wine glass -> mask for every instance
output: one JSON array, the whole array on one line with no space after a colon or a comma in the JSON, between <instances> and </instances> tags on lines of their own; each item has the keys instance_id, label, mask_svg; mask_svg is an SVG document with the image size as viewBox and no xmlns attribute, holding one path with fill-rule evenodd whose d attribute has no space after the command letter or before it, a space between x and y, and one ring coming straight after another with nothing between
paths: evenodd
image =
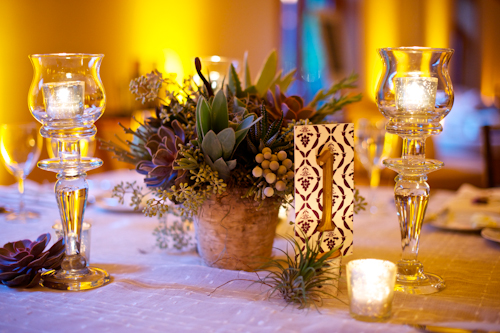
<instances>
[{"instance_id":1,"label":"wine glass","mask_svg":"<svg viewBox=\"0 0 500 333\"><path fill-rule=\"evenodd\" d=\"M375 193L380 181L380 174L382 166L381 161L390 155L394 141L398 137L385 133L385 121L371 121L367 119L359 119L355 133L355 148L359 159L363 166L367 171L370 184L370 194L368 204L369 211L374 214L379 210L375 203Z\"/></svg>"},{"instance_id":2,"label":"wine glass","mask_svg":"<svg viewBox=\"0 0 500 333\"><path fill-rule=\"evenodd\" d=\"M25 124L5 124L0 127L0 151L3 162L7 169L17 180L20 197L18 210L11 213L6 216L6 220L24 221L38 218L40 214L25 209L24 200L24 181L31 171L37 162L43 145L43 140L38 131L38 126L34 123L27 123Z\"/></svg>"}]
</instances>

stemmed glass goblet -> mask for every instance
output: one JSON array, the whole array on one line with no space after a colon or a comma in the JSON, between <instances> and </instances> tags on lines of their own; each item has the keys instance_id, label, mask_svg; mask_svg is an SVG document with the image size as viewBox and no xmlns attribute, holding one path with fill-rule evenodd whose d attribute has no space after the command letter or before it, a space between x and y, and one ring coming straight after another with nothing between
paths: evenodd
<instances>
[{"instance_id":1,"label":"stemmed glass goblet","mask_svg":"<svg viewBox=\"0 0 500 333\"><path fill-rule=\"evenodd\" d=\"M5 220L23 222L35 219L39 217L38 213L26 209L24 203L24 183L26 178L30 173L39 159L43 142L43 140L38 131L38 126L34 123L27 123L23 124L5 124L0 127L0 151L3 162L9 172L16 178L20 195L18 210L7 215Z\"/></svg>"},{"instance_id":2,"label":"stemmed glass goblet","mask_svg":"<svg viewBox=\"0 0 500 333\"><path fill-rule=\"evenodd\" d=\"M363 118L358 120L355 132L355 150L360 161L368 173L370 188L370 193L368 199L368 209L370 213L375 214L378 209L375 200L375 192L380 183L380 174L382 166L381 160L389 156L392 150L395 137L385 131L385 121L373 121Z\"/></svg>"}]
</instances>

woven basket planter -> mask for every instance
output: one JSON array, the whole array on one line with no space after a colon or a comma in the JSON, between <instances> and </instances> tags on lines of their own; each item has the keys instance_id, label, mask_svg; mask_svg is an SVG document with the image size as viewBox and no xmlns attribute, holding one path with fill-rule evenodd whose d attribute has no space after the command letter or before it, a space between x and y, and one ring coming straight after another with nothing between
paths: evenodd
<instances>
[{"instance_id":1,"label":"woven basket planter","mask_svg":"<svg viewBox=\"0 0 500 333\"><path fill-rule=\"evenodd\" d=\"M245 189L228 189L223 195L213 196L205 201L196 216L195 223L198 251L205 264L212 267L234 270L252 270L260 266L271 256L276 227L278 223L278 206L275 200L265 199L263 206L258 209L259 203L251 199L240 199L245 194Z\"/></svg>"}]
</instances>

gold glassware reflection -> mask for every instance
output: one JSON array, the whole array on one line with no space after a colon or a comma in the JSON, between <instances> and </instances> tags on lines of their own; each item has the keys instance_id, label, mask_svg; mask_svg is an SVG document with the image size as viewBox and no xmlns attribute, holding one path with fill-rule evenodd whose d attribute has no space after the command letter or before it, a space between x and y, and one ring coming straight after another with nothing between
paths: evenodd
<instances>
[{"instance_id":1,"label":"gold glassware reflection","mask_svg":"<svg viewBox=\"0 0 500 333\"><path fill-rule=\"evenodd\" d=\"M370 186L370 194L368 204L369 211L375 214L378 210L375 200L376 190L380 183L380 175L382 167L382 160L389 157L394 148L397 143L397 136L389 134L385 130L385 121L371 121L367 119L360 119L356 127L355 136L355 147L358 158L368 173L368 177Z\"/></svg>"},{"instance_id":2,"label":"gold glassware reflection","mask_svg":"<svg viewBox=\"0 0 500 333\"><path fill-rule=\"evenodd\" d=\"M18 183L18 188L20 195L19 206L17 210L7 215L6 220L23 222L29 220L38 218L40 214L25 209L24 200L24 183L26 178L32 170L39 158L41 150L43 144L43 140L38 131L38 126L34 123L29 123L25 124L5 124L0 127L0 151L3 162L7 169L16 179Z\"/></svg>"}]
</instances>

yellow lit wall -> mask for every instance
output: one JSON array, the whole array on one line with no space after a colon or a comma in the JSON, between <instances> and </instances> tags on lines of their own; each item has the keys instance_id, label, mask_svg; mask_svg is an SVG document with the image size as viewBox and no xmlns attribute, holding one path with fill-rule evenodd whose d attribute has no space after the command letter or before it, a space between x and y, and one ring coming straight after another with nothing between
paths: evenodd
<instances>
[{"instance_id":1,"label":"yellow lit wall","mask_svg":"<svg viewBox=\"0 0 500 333\"><path fill-rule=\"evenodd\" d=\"M481 92L483 103L490 107L493 104L495 97L500 98L500 37L500 1L483 0L480 1L481 21L481 33L482 39L481 43L482 47L481 52Z\"/></svg>"},{"instance_id":2,"label":"yellow lit wall","mask_svg":"<svg viewBox=\"0 0 500 333\"><path fill-rule=\"evenodd\" d=\"M375 101L375 89L379 74L382 68L382 64L377 53L377 48L391 47L398 46L398 40L399 32L397 23L398 21L398 0L365 0L363 3L363 14L362 16L364 24L363 30L364 34L364 60L365 96L369 97L372 101Z\"/></svg>"},{"instance_id":3,"label":"yellow lit wall","mask_svg":"<svg viewBox=\"0 0 500 333\"><path fill-rule=\"evenodd\" d=\"M425 42L424 46L440 48L446 48L450 46L450 37L452 17L454 8L452 6L452 0L425 0Z\"/></svg>"},{"instance_id":4,"label":"yellow lit wall","mask_svg":"<svg viewBox=\"0 0 500 333\"><path fill-rule=\"evenodd\" d=\"M135 70L135 62L141 63L140 72L144 73L156 67L164 69L164 51L168 49L175 51L181 60L184 72L188 74L192 67L194 57L217 54L222 56L242 58L245 51L249 51L250 57L249 61L255 75L264 59L271 50L279 46L279 0L182 0L87 0L83 1L41 0L0 1L0 124L32 120L27 107L27 94L32 76L32 68L27 56L34 53L77 52L106 54L100 71L108 99L105 117L120 113L130 100L128 84ZM0 165L0 184L15 181Z\"/></svg>"}]
</instances>

